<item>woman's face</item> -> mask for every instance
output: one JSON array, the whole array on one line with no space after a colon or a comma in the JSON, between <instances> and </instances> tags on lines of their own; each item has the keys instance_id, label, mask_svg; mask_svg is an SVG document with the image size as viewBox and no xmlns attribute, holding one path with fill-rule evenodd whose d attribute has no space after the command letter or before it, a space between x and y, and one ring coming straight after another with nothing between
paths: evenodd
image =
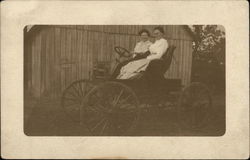
<instances>
[{"instance_id":1,"label":"woman's face","mask_svg":"<svg viewBox=\"0 0 250 160\"><path fill-rule=\"evenodd\" d=\"M163 36L163 34L157 29L155 30L154 31L154 37L158 40L162 38Z\"/></svg>"},{"instance_id":2,"label":"woman's face","mask_svg":"<svg viewBox=\"0 0 250 160\"><path fill-rule=\"evenodd\" d=\"M148 40L149 38L148 34L145 32L144 31L141 35L141 37L140 37L143 42L144 40L144 42Z\"/></svg>"}]
</instances>

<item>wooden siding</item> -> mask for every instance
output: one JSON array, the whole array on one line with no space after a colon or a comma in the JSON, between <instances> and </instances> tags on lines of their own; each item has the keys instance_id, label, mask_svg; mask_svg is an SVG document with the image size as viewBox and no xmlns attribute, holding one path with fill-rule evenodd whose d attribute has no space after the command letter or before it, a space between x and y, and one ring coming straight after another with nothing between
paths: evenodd
<instances>
[{"instance_id":1,"label":"wooden siding","mask_svg":"<svg viewBox=\"0 0 250 160\"><path fill-rule=\"evenodd\" d=\"M26 61L30 59L25 57L25 63L30 64L31 72L25 72L25 74L32 74L25 77L28 77L28 90L32 91L33 95L38 97L45 96L55 97L60 96L62 91L71 83L76 80L83 79L91 79L93 64L98 61L104 61L110 64L111 72L114 67L115 55L114 46L121 46L130 50L133 50L137 41L139 40L138 31L144 28L152 31L155 26L112 25L100 26L96 25L88 26L65 26L56 25L54 26L36 26L41 28L27 40L25 46L25 54L31 56L31 63ZM183 26L164 26L166 38L170 44L174 45L178 48L176 48L173 61L169 70L165 76L168 78L181 78L183 86L190 83L192 56L192 39L189 34L185 31Z\"/></svg>"}]
</instances>

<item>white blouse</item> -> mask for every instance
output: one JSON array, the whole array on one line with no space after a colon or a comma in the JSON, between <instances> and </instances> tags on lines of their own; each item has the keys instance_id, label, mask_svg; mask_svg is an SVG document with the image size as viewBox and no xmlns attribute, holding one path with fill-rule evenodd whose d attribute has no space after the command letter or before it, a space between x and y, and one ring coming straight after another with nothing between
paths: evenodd
<instances>
[{"instance_id":1,"label":"white blouse","mask_svg":"<svg viewBox=\"0 0 250 160\"><path fill-rule=\"evenodd\" d=\"M144 53L148 51L150 46L152 45L152 41L151 43L148 39L148 41L144 41L146 42L142 41L138 42L135 47L134 50L135 53Z\"/></svg>"},{"instance_id":2,"label":"white blouse","mask_svg":"<svg viewBox=\"0 0 250 160\"><path fill-rule=\"evenodd\" d=\"M168 47L168 43L166 39L162 38L160 40L156 40L155 43L152 44L149 48L149 50L151 54L148 57L147 55L147 59L153 60L154 59L160 59L162 56L166 51Z\"/></svg>"}]
</instances>

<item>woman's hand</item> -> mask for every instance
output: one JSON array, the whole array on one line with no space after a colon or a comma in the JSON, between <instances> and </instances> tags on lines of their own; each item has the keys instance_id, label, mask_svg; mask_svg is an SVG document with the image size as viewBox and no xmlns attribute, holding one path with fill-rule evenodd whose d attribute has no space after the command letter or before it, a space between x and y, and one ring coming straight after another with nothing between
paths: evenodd
<instances>
[{"instance_id":1,"label":"woman's hand","mask_svg":"<svg viewBox=\"0 0 250 160\"><path fill-rule=\"evenodd\" d=\"M133 51L129 52L131 53L130 56L131 54L130 58L134 58L137 54L137 53Z\"/></svg>"}]
</instances>

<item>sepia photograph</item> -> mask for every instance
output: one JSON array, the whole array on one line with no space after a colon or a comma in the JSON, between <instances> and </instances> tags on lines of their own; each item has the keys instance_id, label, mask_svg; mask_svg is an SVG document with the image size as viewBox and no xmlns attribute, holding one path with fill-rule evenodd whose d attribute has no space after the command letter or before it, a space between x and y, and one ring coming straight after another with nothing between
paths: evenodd
<instances>
[{"instance_id":1,"label":"sepia photograph","mask_svg":"<svg viewBox=\"0 0 250 160\"><path fill-rule=\"evenodd\" d=\"M32 0L28 1L5 1L0 3L1 21L1 137L1 158L6 159L247 159L249 155L249 5L245 0L229 1L190 1L154 0L132 1L128 0L120 1L111 0L99 1L78 1L60 0L47 1Z\"/></svg>"},{"instance_id":2,"label":"sepia photograph","mask_svg":"<svg viewBox=\"0 0 250 160\"><path fill-rule=\"evenodd\" d=\"M224 27L220 25L26 25L23 31L24 37L24 131L27 136L222 136L226 131L225 118L225 42L226 36Z\"/></svg>"}]
</instances>

